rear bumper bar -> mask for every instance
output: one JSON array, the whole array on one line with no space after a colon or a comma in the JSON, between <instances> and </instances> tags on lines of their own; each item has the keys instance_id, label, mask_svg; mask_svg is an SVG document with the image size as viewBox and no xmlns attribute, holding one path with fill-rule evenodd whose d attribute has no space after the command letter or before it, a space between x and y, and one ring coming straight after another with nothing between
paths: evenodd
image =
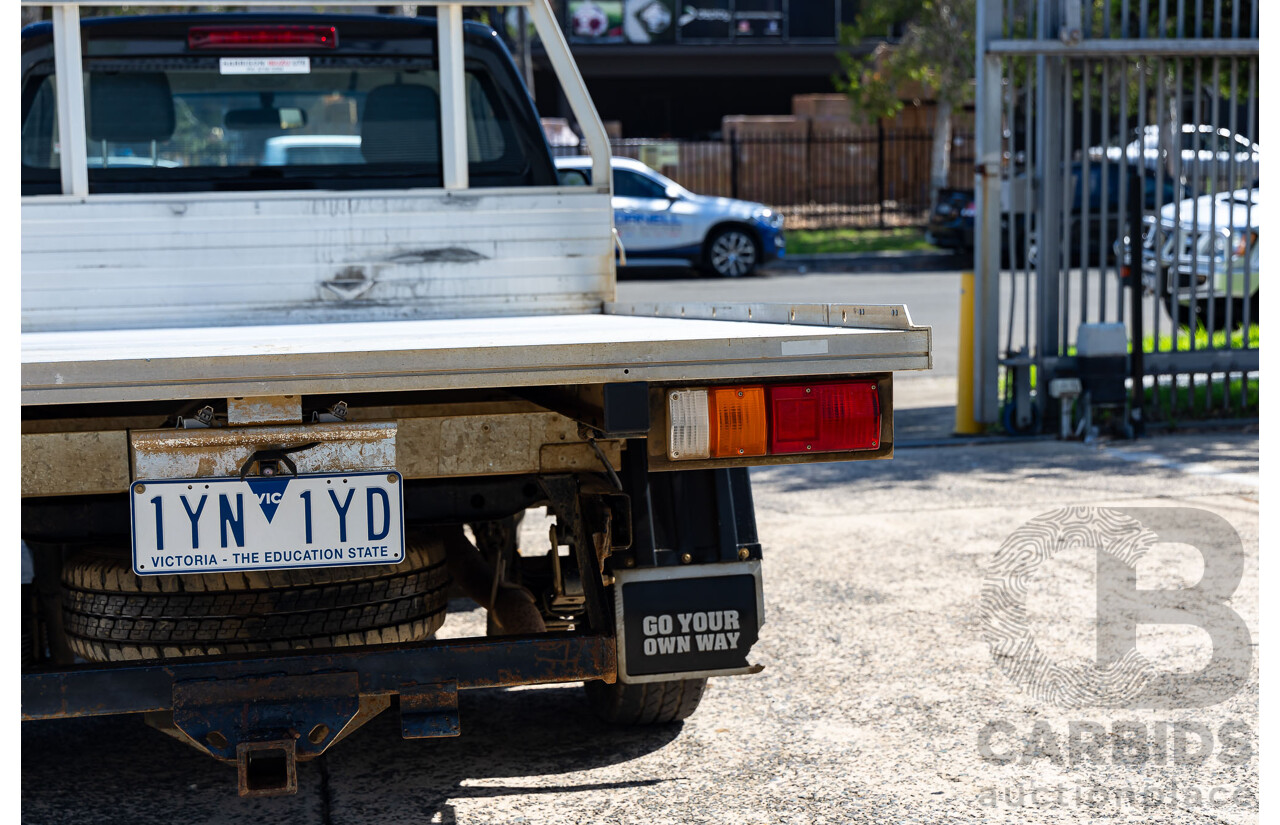
<instances>
[{"instance_id":1,"label":"rear bumper bar","mask_svg":"<svg viewBox=\"0 0 1280 825\"><path fill-rule=\"evenodd\" d=\"M294 678L345 672L357 672L360 695L391 695L413 686L453 682L461 689L599 680L614 682L617 670L614 638L604 636L509 637L498 640L473 640L437 641L314 652L274 653L256 657L215 657L164 663L89 665L22 674L22 719L31 720L153 712L174 709L174 686L186 682L279 676Z\"/></svg>"}]
</instances>

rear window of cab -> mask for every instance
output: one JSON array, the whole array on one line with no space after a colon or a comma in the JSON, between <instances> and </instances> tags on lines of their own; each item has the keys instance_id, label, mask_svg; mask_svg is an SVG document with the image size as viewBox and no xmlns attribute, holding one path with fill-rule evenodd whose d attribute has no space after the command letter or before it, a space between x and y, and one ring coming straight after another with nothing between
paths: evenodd
<instances>
[{"instance_id":1,"label":"rear window of cab","mask_svg":"<svg viewBox=\"0 0 1280 825\"><path fill-rule=\"evenodd\" d=\"M86 139L91 191L162 191L174 189L301 188L396 188L439 185L442 177L439 77L433 57L299 54L266 56L238 53L142 58L89 58L85 60ZM468 53L465 80L468 162L473 186L555 185L556 177L540 127L510 84ZM21 142L24 195L59 191L60 146L55 80L51 59L30 69L24 84Z\"/></svg>"}]
</instances>

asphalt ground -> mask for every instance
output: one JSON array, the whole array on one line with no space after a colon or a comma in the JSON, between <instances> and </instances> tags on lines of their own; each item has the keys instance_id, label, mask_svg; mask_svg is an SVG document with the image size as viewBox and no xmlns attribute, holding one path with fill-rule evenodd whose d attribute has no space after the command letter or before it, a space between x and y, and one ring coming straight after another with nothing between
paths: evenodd
<instances>
[{"instance_id":1,"label":"asphalt ground","mask_svg":"<svg viewBox=\"0 0 1280 825\"><path fill-rule=\"evenodd\" d=\"M585 715L579 686L463 692L461 738L402 741L394 713L384 714L321 759L301 766L297 797L251 800L236 798L234 771L126 717L23 724L22 819L32 823L509 823L1091 822L1096 821L1257 822L1257 785L1258 441L1254 435L1215 433L1100 446L1055 442L900 450L894 460L768 468L753 472L759 531L765 551L766 624L751 659L766 666L760 675L714 679L699 710L684 723L645 729L612 729ZM1061 708L1024 690L1002 671L983 640L982 586L990 561L1005 538L1031 518L1065 506L1193 508L1219 514L1240 534L1244 552L1243 578L1227 604L1249 628L1247 675L1218 683L1214 705L1196 709ZM1027 584L1028 627L1047 656L1064 662L1093 657L1095 593L1091 550L1056 554ZM1138 636L1138 651L1159 667L1196 671L1209 659L1200 631L1147 627ZM1204 564L1186 545L1158 545L1138 567L1139 588L1186 587L1199 580ZM1211 731L1175 753L1171 743L1141 764L1113 752L1135 721L1154 743L1160 730ZM456 601L443 635L483 633L482 611ZM1072 726L1102 732L1101 747L1072 764ZM979 738L994 729L989 756L1016 755L1012 764L984 760ZM1041 743L1026 765L1019 762L1028 737ZM532 517L524 535L546 537ZM1190 517L1170 508L1168 523Z\"/></svg>"}]
</instances>

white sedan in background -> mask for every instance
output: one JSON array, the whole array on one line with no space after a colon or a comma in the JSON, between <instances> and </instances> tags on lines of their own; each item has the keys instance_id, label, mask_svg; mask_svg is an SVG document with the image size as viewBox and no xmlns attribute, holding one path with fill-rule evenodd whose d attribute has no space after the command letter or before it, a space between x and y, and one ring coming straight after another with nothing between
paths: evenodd
<instances>
[{"instance_id":1,"label":"white sedan in background","mask_svg":"<svg viewBox=\"0 0 1280 825\"><path fill-rule=\"evenodd\" d=\"M692 265L726 278L749 275L761 264L784 254L783 216L763 204L695 194L635 159L612 157L614 222L629 266ZM561 185L590 185L591 158L583 156L555 158Z\"/></svg>"},{"instance_id":2,"label":"white sedan in background","mask_svg":"<svg viewBox=\"0 0 1280 825\"><path fill-rule=\"evenodd\" d=\"M1222 329L1243 327L1247 314L1250 325L1259 321L1260 229L1261 208L1259 188L1251 188L1196 197L1165 205L1158 216L1145 217L1142 238L1141 274L1144 290L1158 293L1178 326ZM1115 245L1128 267L1127 237Z\"/></svg>"}]
</instances>

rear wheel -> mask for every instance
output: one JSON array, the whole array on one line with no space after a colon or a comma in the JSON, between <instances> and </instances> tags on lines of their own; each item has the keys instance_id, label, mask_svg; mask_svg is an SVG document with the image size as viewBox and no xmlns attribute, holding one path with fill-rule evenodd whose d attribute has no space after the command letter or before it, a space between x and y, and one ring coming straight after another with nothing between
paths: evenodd
<instances>
[{"instance_id":1,"label":"rear wheel","mask_svg":"<svg viewBox=\"0 0 1280 825\"><path fill-rule=\"evenodd\" d=\"M1232 324L1233 330L1243 328L1246 308L1246 300L1241 298L1232 298ZM1249 324L1256 326L1259 322L1259 294L1255 293L1248 301ZM1220 319L1219 323L1220 327L1225 322ZM1226 315L1220 315L1219 318L1224 320Z\"/></svg>"},{"instance_id":2,"label":"rear wheel","mask_svg":"<svg viewBox=\"0 0 1280 825\"><path fill-rule=\"evenodd\" d=\"M1227 326L1228 309L1230 310L1232 331L1243 328L1246 305L1244 299L1220 297L1211 299L1203 298L1193 299L1185 292L1180 297L1168 287L1168 269L1162 267L1159 274L1159 292L1167 310L1176 327L1192 331L1208 329L1211 309L1215 331L1224 330ZM1259 295L1255 293L1248 302L1250 324L1258 324Z\"/></svg>"},{"instance_id":3,"label":"rear wheel","mask_svg":"<svg viewBox=\"0 0 1280 825\"><path fill-rule=\"evenodd\" d=\"M1205 318L1208 312L1207 301L1203 299L1198 300L1193 298L1187 289L1176 291L1170 288L1169 281L1170 276L1168 267L1161 267L1159 274L1159 292L1175 328L1179 328L1194 331L1205 326ZM1222 313L1217 313L1218 318L1224 317Z\"/></svg>"},{"instance_id":4,"label":"rear wheel","mask_svg":"<svg viewBox=\"0 0 1280 825\"><path fill-rule=\"evenodd\" d=\"M720 229L709 239L705 256L705 264L709 270L722 277L740 277L748 275L754 271L760 259L759 245L754 236L744 228L732 226Z\"/></svg>"},{"instance_id":5,"label":"rear wheel","mask_svg":"<svg viewBox=\"0 0 1280 825\"><path fill-rule=\"evenodd\" d=\"M620 681L610 684L600 681L589 681L584 683L587 700L593 711L602 719L613 724L632 725L663 724L682 720L694 714L704 694L707 678L628 684Z\"/></svg>"},{"instance_id":6,"label":"rear wheel","mask_svg":"<svg viewBox=\"0 0 1280 825\"><path fill-rule=\"evenodd\" d=\"M443 545L437 540L411 542L401 564L236 573L148 576L134 575L127 552L94 549L80 553L65 564L62 571L64 628L72 651L89 661L147 660L305 648L322 648L426 640L444 621L449 580Z\"/></svg>"},{"instance_id":7,"label":"rear wheel","mask_svg":"<svg viewBox=\"0 0 1280 825\"><path fill-rule=\"evenodd\" d=\"M1223 330L1226 325L1228 303L1226 298L1185 300L1177 301L1173 295L1166 295L1166 307L1177 327L1191 331L1207 330L1209 326L1210 312L1212 311L1215 331ZM1243 302L1236 300L1232 300L1231 310L1233 315L1232 326L1237 329L1242 326Z\"/></svg>"}]
</instances>

